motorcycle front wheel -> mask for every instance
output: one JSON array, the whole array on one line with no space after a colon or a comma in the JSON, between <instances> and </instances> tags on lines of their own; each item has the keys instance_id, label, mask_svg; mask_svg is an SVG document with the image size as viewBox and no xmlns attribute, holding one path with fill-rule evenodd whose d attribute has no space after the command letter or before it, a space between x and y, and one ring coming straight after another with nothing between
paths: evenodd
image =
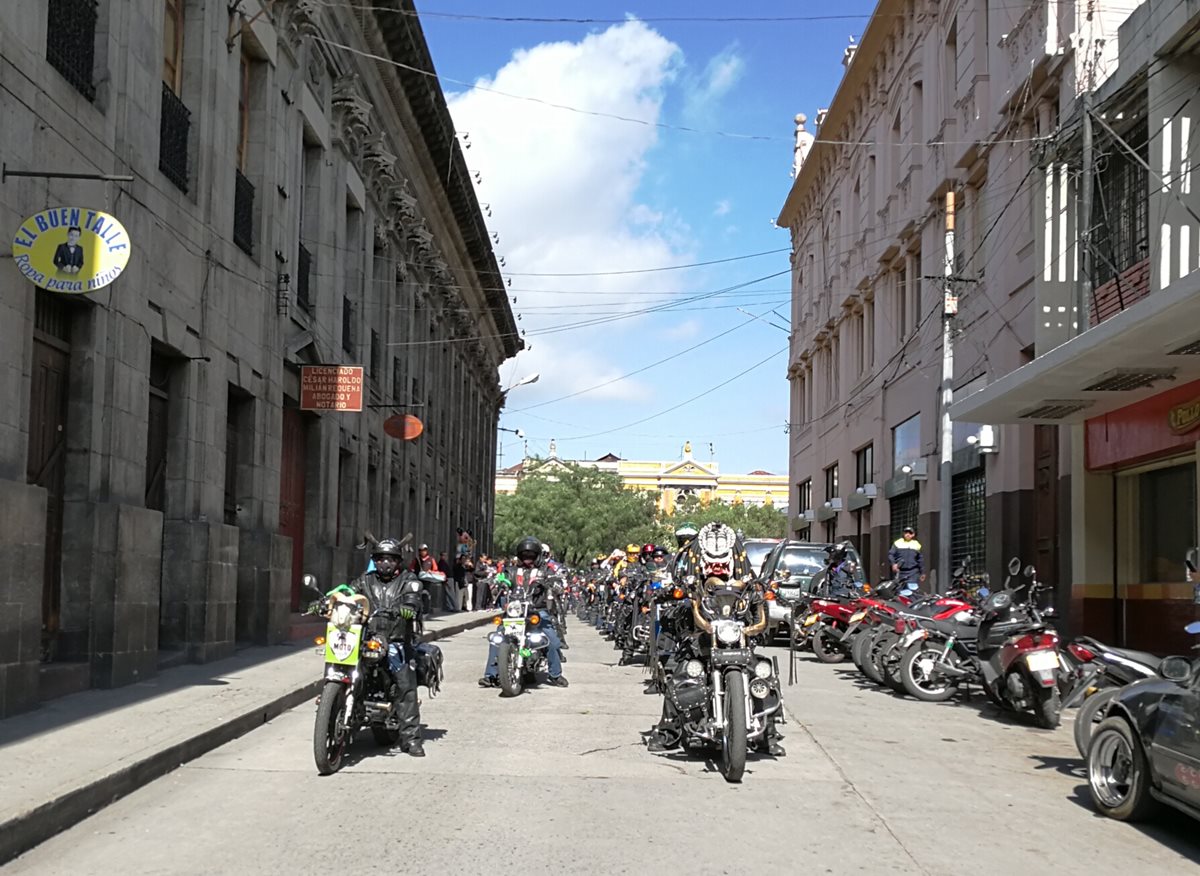
<instances>
[{"instance_id":1,"label":"motorcycle front wheel","mask_svg":"<svg viewBox=\"0 0 1200 876\"><path fill-rule=\"evenodd\" d=\"M873 630L869 629L861 632L856 636L851 647L851 658L860 672L866 674L865 666L870 649L875 636Z\"/></svg>"},{"instance_id":2,"label":"motorcycle front wheel","mask_svg":"<svg viewBox=\"0 0 1200 876\"><path fill-rule=\"evenodd\" d=\"M812 637L812 644L813 652L820 662L827 664L836 664L841 663L846 659L846 654L841 648L835 637L835 633L829 628L822 627Z\"/></svg>"},{"instance_id":3,"label":"motorcycle front wheel","mask_svg":"<svg viewBox=\"0 0 1200 876\"><path fill-rule=\"evenodd\" d=\"M320 697L314 729L314 759L320 775L329 775L337 771L341 766L349 734L348 728L344 726L343 720L346 692L346 687L343 683L335 681L327 681L323 687Z\"/></svg>"},{"instance_id":4,"label":"motorcycle front wheel","mask_svg":"<svg viewBox=\"0 0 1200 876\"><path fill-rule=\"evenodd\" d=\"M740 783L744 772L748 750L745 706L746 698L745 678L740 671L729 671L725 677L724 708L724 732L722 738L722 773L727 782Z\"/></svg>"},{"instance_id":5,"label":"motorcycle front wheel","mask_svg":"<svg viewBox=\"0 0 1200 876\"><path fill-rule=\"evenodd\" d=\"M523 688L520 653L517 647L512 641L505 641L498 647L498 675L503 695L509 697L515 697L521 694Z\"/></svg>"},{"instance_id":6,"label":"motorcycle front wheel","mask_svg":"<svg viewBox=\"0 0 1200 876\"><path fill-rule=\"evenodd\" d=\"M904 690L913 697L926 702L943 702L952 698L957 692L958 682L952 677L940 675L937 671L937 664L942 660L945 649L942 643L926 640L915 644L906 651L900 662L899 672ZM956 667L959 661L952 651L946 658Z\"/></svg>"}]
</instances>

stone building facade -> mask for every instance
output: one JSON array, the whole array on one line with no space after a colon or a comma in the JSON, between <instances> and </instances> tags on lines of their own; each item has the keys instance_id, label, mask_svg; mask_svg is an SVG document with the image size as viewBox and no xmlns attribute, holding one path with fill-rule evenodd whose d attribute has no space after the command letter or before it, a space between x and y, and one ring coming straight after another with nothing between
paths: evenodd
<instances>
[{"instance_id":1,"label":"stone building facade","mask_svg":"<svg viewBox=\"0 0 1200 876\"><path fill-rule=\"evenodd\" d=\"M132 257L117 282L97 292L75 296L45 292L20 275L7 245L0 266L0 657L0 717L67 690L122 685L152 676L163 663L220 659L242 644L276 643L287 637L303 569L329 581L355 574L366 559L354 549L366 529L450 546L457 525L488 542L494 494L495 425L503 401L496 368L521 345L474 189L436 78L413 71L434 69L410 0L383 0L363 9L307 0L241 0L19 0L0 5L0 145L8 170L109 175L133 180L9 177L0 188L0 225L9 241L25 218L52 205L99 208L121 219L132 241ZM365 366L362 413L301 412L299 368L317 363ZM382 423L396 413L419 415L425 432L411 443L387 437Z\"/></svg>"},{"instance_id":2,"label":"stone building facade","mask_svg":"<svg viewBox=\"0 0 1200 876\"><path fill-rule=\"evenodd\" d=\"M952 406L953 416L999 423L1039 422L1056 431L1069 453L1071 531L1059 546L1070 559L1069 606L1074 628L1112 644L1159 653L1187 653L1195 641L1183 628L1200 617L1200 558L1195 552L1200 542L1200 222L1200 193L1192 181L1200 113L1200 6L1188 0L1148 0L1103 32L1116 53L1093 79L1093 195L1090 222L1074 211L1068 219L1092 230L1090 246L1078 245L1069 255L1076 269L1086 310L1075 331L1063 332L1041 324L1036 359ZM1079 124L1063 137L1049 160L1066 170L1068 200L1079 205L1084 157ZM1044 283L1035 289L1036 313L1076 310L1059 287Z\"/></svg>"},{"instance_id":3,"label":"stone building facade","mask_svg":"<svg viewBox=\"0 0 1200 876\"><path fill-rule=\"evenodd\" d=\"M1084 39L1089 4L1043 0L1004 4L982 0L882 0L858 43L845 50L843 80L812 134L799 116L793 184L776 223L792 233L793 295L791 357L790 509L792 534L819 542L845 536L858 545L873 578L882 574L887 547L907 523L916 526L929 566L938 554L940 427L946 193L955 193L956 219L951 284L960 308L954 320L954 397L960 400L1019 367L1044 346L1046 333L1068 330L1065 312L1034 313L1041 289L1061 297L1070 287L1072 234L1061 166L1046 161L1046 151L1070 124L1084 58L1103 67L1115 60L1115 40ZM962 417L954 422L951 559L972 558L972 567L997 579L1013 554L1036 563L1048 582L1066 582L1069 560L1056 547L1070 526L1068 455L1054 427ZM1094 33L1112 35L1123 15L1098 3Z\"/></svg>"}]
</instances>

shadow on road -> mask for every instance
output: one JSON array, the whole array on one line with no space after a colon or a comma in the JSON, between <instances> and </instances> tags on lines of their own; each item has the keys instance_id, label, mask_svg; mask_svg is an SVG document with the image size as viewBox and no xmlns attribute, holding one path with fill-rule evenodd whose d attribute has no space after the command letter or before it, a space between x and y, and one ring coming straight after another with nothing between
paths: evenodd
<instances>
[{"instance_id":1,"label":"shadow on road","mask_svg":"<svg viewBox=\"0 0 1200 876\"><path fill-rule=\"evenodd\" d=\"M1189 861L1200 863L1200 836L1196 829L1196 821L1180 812L1165 805L1153 816L1153 820L1140 823L1124 823L1129 827L1138 831L1167 847ZM1092 803L1089 787L1086 783L1073 788L1073 793L1066 798L1071 802L1091 812L1094 818L1107 819L1104 815L1096 811Z\"/></svg>"}]
</instances>

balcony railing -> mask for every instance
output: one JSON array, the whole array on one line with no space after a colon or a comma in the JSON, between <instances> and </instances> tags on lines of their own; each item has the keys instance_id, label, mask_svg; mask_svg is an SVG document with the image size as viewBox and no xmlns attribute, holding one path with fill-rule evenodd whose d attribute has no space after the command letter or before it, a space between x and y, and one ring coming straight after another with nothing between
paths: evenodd
<instances>
[{"instance_id":1,"label":"balcony railing","mask_svg":"<svg viewBox=\"0 0 1200 876\"><path fill-rule=\"evenodd\" d=\"M96 92L93 77L95 53L95 34L97 19L97 0L49 0L47 23L47 60L82 94L90 101L94 100Z\"/></svg>"},{"instance_id":2,"label":"balcony railing","mask_svg":"<svg viewBox=\"0 0 1200 876\"><path fill-rule=\"evenodd\" d=\"M167 84L162 84L162 104L160 124L160 145L159 168L181 191L188 192L188 146L190 126L190 112L181 100Z\"/></svg>"},{"instance_id":3,"label":"balcony railing","mask_svg":"<svg viewBox=\"0 0 1200 876\"><path fill-rule=\"evenodd\" d=\"M240 171L235 169L235 186L234 209L233 238L236 245L248 254L253 254L253 210L255 190L254 186Z\"/></svg>"},{"instance_id":4,"label":"balcony railing","mask_svg":"<svg viewBox=\"0 0 1200 876\"><path fill-rule=\"evenodd\" d=\"M310 279L312 268L312 256L305 246L301 243L299 247L297 276L296 299L297 305L310 315L312 311L312 304L310 296Z\"/></svg>"}]
</instances>

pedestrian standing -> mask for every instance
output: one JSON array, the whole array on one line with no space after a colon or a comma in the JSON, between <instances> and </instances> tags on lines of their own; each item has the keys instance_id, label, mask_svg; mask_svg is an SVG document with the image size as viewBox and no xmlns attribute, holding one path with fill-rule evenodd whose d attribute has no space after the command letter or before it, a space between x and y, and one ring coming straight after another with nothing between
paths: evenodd
<instances>
[{"instance_id":1,"label":"pedestrian standing","mask_svg":"<svg viewBox=\"0 0 1200 876\"><path fill-rule=\"evenodd\" d=\"M458 591L459 609L465 611L473 610L475 569L474 548L474 542L470 532L461 528L457 530L458 538L455 554L454 575Z\"/></svg>"},{"instance_id":2,"label":"pedestrian standing","mask_svg":"<svg viewBox=\"0 0 1200 876\"><path fill-rule=\"evenodd\" d=\"M888 553L888 561L895 579L904 584L913 585L908 589L916 589L918 585L924 583L926 577L921 543L917 541L914 527L906 526L901 537L894 542Z\"/></svg>"}]
</instances>

